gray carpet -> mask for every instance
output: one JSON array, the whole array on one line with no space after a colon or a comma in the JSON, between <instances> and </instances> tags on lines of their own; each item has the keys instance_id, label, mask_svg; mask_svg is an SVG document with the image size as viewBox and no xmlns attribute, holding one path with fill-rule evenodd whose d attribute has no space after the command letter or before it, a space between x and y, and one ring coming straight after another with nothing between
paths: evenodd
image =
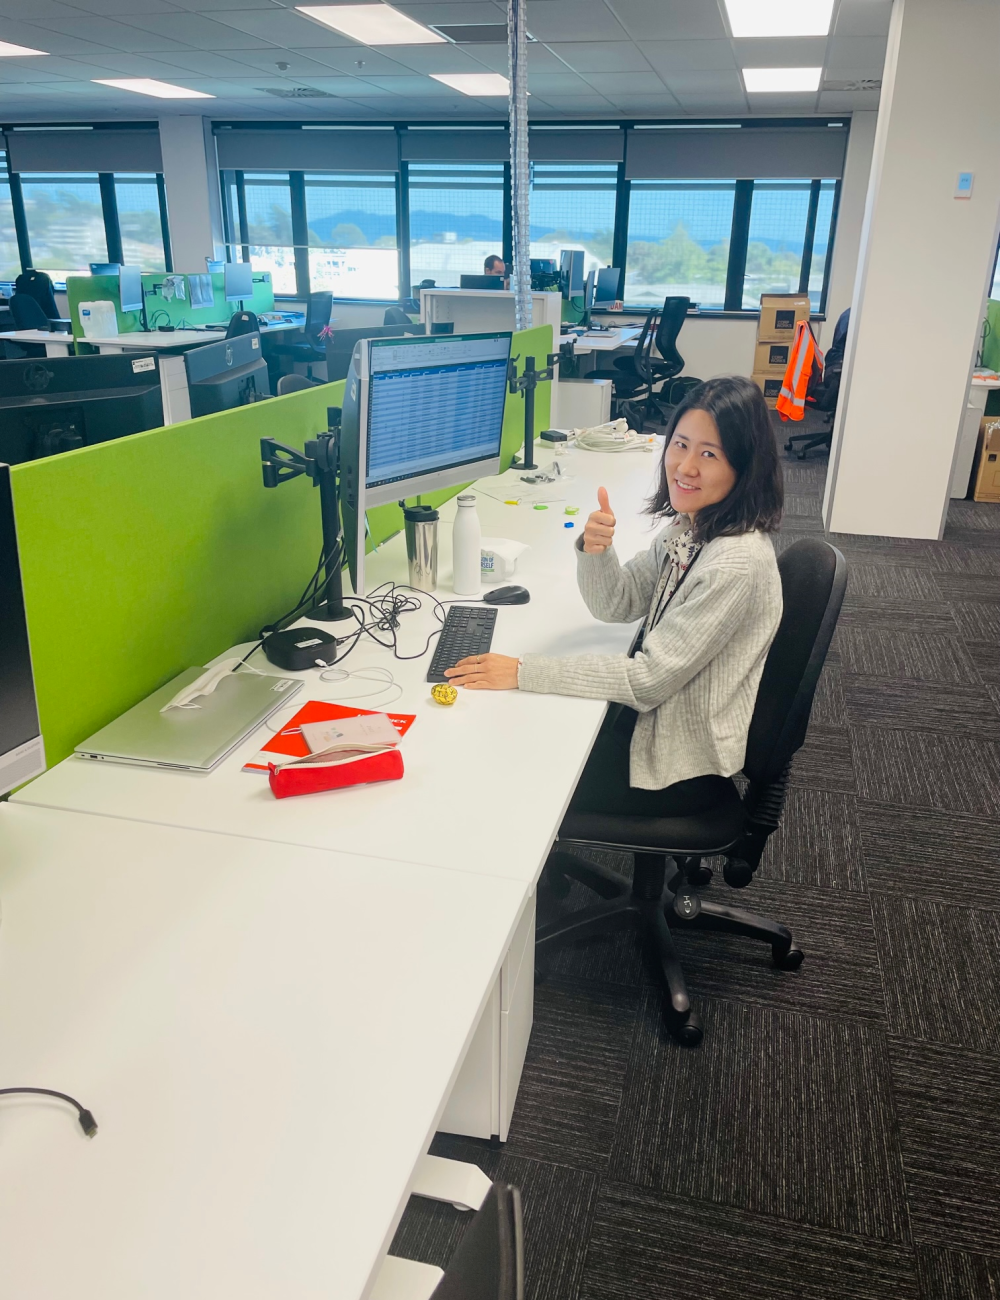
<instances>
[{"instance_id":1,"label":"gray carpet","mask_svg":"<svg viewBox=\"0 0 1000 1300\"><path fill-rule=\"evenodd\" d=\"M798 973L775 971L768 950L736 938L684 931L676 941L706 1034L697 1050L680 1048L662 1032L656 981L631 933L558 953L536 990L536 1020L510 1137L504 1148L439 1134L433 1151L468 1160L523 1189L530 1300L1000 1300L1000 506L953 502L943 543L832 536L851 564L848 597L817 696L807 742L796 759L785 818L751 887L735 897L717 874L707 892L788 923L807 956ZM469 1220L448 1207L412 1199L392 1252L444 1266ZM819 509L827 461L814 453L808 464L783 457L788 505L778 546L823 529ZM570 902L584 906L593 897L575 885ZM596 854L627 872L628 860Z\"/></svg>"}]
</instances>

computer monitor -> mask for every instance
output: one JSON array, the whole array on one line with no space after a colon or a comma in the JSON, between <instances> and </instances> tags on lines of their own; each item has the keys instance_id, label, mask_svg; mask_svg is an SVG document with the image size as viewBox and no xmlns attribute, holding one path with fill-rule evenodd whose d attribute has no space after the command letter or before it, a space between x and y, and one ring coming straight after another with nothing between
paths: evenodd
<instances>
[{"instance_id":1,"label":"computer monitor","mask_svg":"<svg viewBox=\"0 0 1000 1300\"><path fill-rule=\"evenodd\" d=\"M163 426L163 414L158 357L131 353L0 361L0 462L16 464Z\"/></svg>"},{"instance_id":2,"label":"computer monitor","mask_svg":"<svg viewBox=\"0 0 1000 1300\"><path fill-rule=\"evenodd\" d=\"M184 355L193 417L231 409L270 397L267 365L261 353L260 333L254 332L187 350Z\"/></svg>"},{"instance_id":3,"label":"computer monitor","mask_svg":"<svg viewBox=\"0 0 1000 1300\"><path fill-rule=\"evenodd\" d=\"M584 250L563 250L560 255L560 287L563 299L568 299L582 296L584 287Z\"/></svg>"},{"instance_id":4,"label":"computer monitor","mask_svg":"<svg viewBox=\"0 0 1000 1300\"><path fill-rule=\"evenodd\" d=\"M478 290L504 290L504 277L481 274L473 275L461 274L460 279L460 288Z\"/></svg>"},{"instance_id":5,"label":"computer monitor","mask_svg":"<svg viewBox=\"0 0 1000 1300\"><path fill-rule=\"evenodd\" d=\"M465 483L499 472L511 333L499 332L482 334L418 337L401 339L367 338L357 342L346 380L341 429L341 499L347 557L355 593L364 595L365 511L371 507Z\"/></svg>"},{"instance_id":6,"label":"computer monitor","mask_svg":"<svg viewBox=\"0 0 1000 1300\"><path fill-rule=\"evenodd\" d=\"M530 258L530 274L533 276L557 274L557 265L555 259L542 259Z\"/></svg>"},{"instance_id":7,"label":"computer monitor","mask_svg":"<svg viewBox=\"0 0 1000 1300\"><path fill-rule=\"evenodd\" d=\"M119 281L120 307L123 312L132 311L142 311L144 304L143 288L141 278L142 273L140 265L123 265L119 268Z\"/></svg>"},{"instance_id":8,"label":"computer monitor","mask_svg":"<svg viewBox=\"0 0 1000 1300\"><path fill-rule=\"evenodd\" d=\"M247 262L226 262L224 269L224 290L226 302L241 302L251 299L253 295L253 272L252 265Z\"/></svg>"},{"instance_id":9,"label":"computer monitor","mask_svg":"<svg viewBox=\"0 0 1000 1300\"><path fill-rule=\"evenodd\" d=\"M119 275L121 267L119 263L90 263L89 268L91 275L95 276L102 275Z\"/></svg>"},{"instance_id":10,"label":"computer monitor","mask_svg":"<svg viewBox=\"0 0 1000 1300\"><path fill-rule=\"evenodd\" d=\"M21 577L9 466L0 463L0 627L0 796L45 770L45 757L36 703Z\"/></svg>"},{"instance_id":11,"label":"computer monitor","mask_svg":"<svg viewBox=\"0 0 1000 1300\"><path fill-rule=\"evenodd\" d=\"M598 270L593 306L598 307L609 307L620 300L621 268L608 267Z\"/></svg>"},{"instance_id":12,"label":"computer monitor","mask_svg":"<svg viewBox=\"0 0 1000 1300\"><path fill-rule=\"evenodd\" d=\"M597 271L592 269L587 275L585 280L583 297L584 309L589 310L593 305Z\"/></svg>"}]
</instances>

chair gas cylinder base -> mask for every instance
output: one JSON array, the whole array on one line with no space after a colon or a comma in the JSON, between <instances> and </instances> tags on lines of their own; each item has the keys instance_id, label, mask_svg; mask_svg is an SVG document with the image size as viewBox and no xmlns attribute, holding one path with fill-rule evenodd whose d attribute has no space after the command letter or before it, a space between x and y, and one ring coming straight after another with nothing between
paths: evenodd
<instances>
[{"instance_id":1,"label":"chair gas cylinder base","mask_svg":"<svg viewBox=\"0 0 1000 1300\"><path fill-rule=\"evenodd\" d=\"M682 1044L697 1045L703 1032L691 1004L670 931L685 927L741 935L770 944L775 966L794 971L804 959L787 927L740 909L700 898L696 891L712 877L702 858L723 855L725 884L737 889L750 885L770 835L780 826L793 757L805 740L814 694L839 615L847 583L847 564L840 552L824 540L813 537L798 540L777 558L783 601L782 618L766 659L748 734L743 770L746 785L742 792L734 780L720 782L711 806L687 815L663 817L569 810L560 828L557 848L549 856L539 886L557 897L568 893L570 880L577 880L605 900L536 930L536 952L541 958L566 943L635 927L654 948L667 994L665 1013L668 1026ZM603 866L563 851L567 843L633 853L635 866L632 882ZM671 858L677 867L668 880L667 863Z\"/></svg>"},{"instance_id":2,"label":"chair gas cylinder base","mask_svg":"<svg viewBox=\"0 0 1000 1300\"><path fill-rule=\"evenodd\" d=\"M671 933L675 929L689 928L743 935L770 944L774 965L784 970L798 969L804 958L787 927L743 910L703 899L695 891L709 882L713 874L696 856L635 852L632 882L610 869L559 849L549 855L542 886L557 897L565 897L574 879L600 894L606 900L538 928L535 951L540 957L561 945L627 928L638 929L655 958L665 991L664 1018L667 1027L681 1045L696 1046L702 1039L701 1019L694 1011ZM741 884L753 878L748 864L737 859L728 859L725 871ZM671 860L676 869L667 873Z\"/></svg>"}]
</instances>

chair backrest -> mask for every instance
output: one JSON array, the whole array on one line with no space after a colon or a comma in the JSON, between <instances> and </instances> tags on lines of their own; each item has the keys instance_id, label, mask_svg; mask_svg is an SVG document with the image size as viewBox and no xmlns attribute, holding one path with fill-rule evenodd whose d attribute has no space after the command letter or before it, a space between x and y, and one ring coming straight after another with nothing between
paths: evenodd
<instances>
[{"instance_id":1,"label":"chair backrest","mask_svg":"<svg viewBox=\"0 0 1000 1300\"><path fill-rule=\"evenodd\" d=\"M24 293L34 298L42 310L47 319L56 319L59 315L56 303L52 281L48 274L30 267L16 278L14 287L15 293Z\"/></svg>"},{"instance_id":2,"label":"chair backrest","mask_svg":"<svg viewBox=\"0 0 1000 1300\"><path fill-rule=\"evenodd\" d=\"M412 323L410 316L401 308L397 306L390 306L385 311L383 321L383 325L408 325Z\"/></svg>"},{"instance_id":3,"label":"chair backrest","mask_svg":"<svg viewBox=\"0 0 1000 1300\"><path fill-rule=\"evenodd\" d=\"M444 1274L432 1294L431 1300L524 1300L524 1245L520 1195L518 1189L501 1183L494 1183L482 1206L467 1229Z\"/></svg>"},{"instance_id":4,"label":"chair backrest","mask_svg":"<svg viewBox=\"0 0 1000 1300\"><path fill-rule=\"evenodd\" d=\"M34 296L22 291L17 291L12 296L9 302L10 311L17 329L37 329L48 330L50 321Z\"/></svg>"},{"instance_id":5,"label":"chair backrest","mask_svg":"<svg viewBox=\"0 0 1000 1300\"><path fill-rule=\"evenodd\" d=\"M664 366L669 367L669 373L664 378L672 378L684 369L684 359L676 349L676 340L685 321L687 312L691 304L690 298L682 296L666 296L664 302L656 332L655 343L663 364L658 368L662 372Z\"/></svg>"},{"instance_id":6,"label":"chair backrest","mask_svg":"<svg viewBox=\"0 0 1000 1300\"><path fill-rule=\"evenodd\" d=\"M240 335L258 332L260 328L257 315L251 311L241 311L233 314L228 325L225 337L228 339Z\"/></svg>"},{"instance_id":7,"label":"chair backrest","mask_svg":"<svg viewBox=\"0 0 1000 1300\"><path fill-rule=\"evenodd\" d=\"M277 383L276 394L279 396L298 391L318 385L317 381L311 380L305 375L294 373L280 376Z\"/></svg>"},{"instance_id":8,"label":"chair backrest","mask_svg":"<svg viewBox=\"0 0 1000 1300\"><path fill-rule=\"evenodd\" d=\"M333 297L332 292L324 291L310 294L308 299L305 332L309 340L317 339L322 329L329 325L332 311Z\"/></svg>"},{"instance_id":9,"label":"chair backrest","mask_svg":"<svg viewBox=\"0 0 1000 1300\"><path fill-rule=\"evenodd\" d=\"M847 563L840 551L820 537L806 537L794 543L777 560L782 585L783 611L778 631L768 653L749 730L744 771L753 786L767 785L778 777L804 741L816 686L838 619L847 583Z\"/></svg>"},{"instance_id":10,"label":"chair backrest","mask_svg":"<svg viewBox=\"0 0 1000 1300\"><path fill-rule=\"evenodd\" d=\"M638 377L648 384L652 381L651 356L656 329L658 311L654 309L648 313L641 330L636 340L632 358L633 366Z\"/></svg>"},{"instance_id":11,"label":"chair backrest","mask_svg":"<svg viewBox=\"0 0 1000 1300\"><path fill-rule=\"evenodd\" d=\"M326 348L328 381L332 382L346 377L355 345L360 339L375 337L402 337L404 333L404 326L370 326L339 330L335 330L327 339Z\"/></svg>"}]
</instances>

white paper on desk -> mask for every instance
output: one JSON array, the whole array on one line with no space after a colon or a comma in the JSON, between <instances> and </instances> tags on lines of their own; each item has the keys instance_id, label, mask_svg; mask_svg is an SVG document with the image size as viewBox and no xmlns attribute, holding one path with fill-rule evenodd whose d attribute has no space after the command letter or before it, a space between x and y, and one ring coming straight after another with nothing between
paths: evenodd
<instances>
[{"instance_id":1,"label":"white paper on desk","mask_svg":"<svg viewBox=\"0 0 1000 1300\"><path fill-rule=\"evenodd\" d=\"M335 757L346 751L363 750L371 751L398 746L400 736L387 714L375 713L349 718L301 724L300 730L310 750L309 758L298 761L307 762L322 757Z\"/></svg>"}]
</instances>

